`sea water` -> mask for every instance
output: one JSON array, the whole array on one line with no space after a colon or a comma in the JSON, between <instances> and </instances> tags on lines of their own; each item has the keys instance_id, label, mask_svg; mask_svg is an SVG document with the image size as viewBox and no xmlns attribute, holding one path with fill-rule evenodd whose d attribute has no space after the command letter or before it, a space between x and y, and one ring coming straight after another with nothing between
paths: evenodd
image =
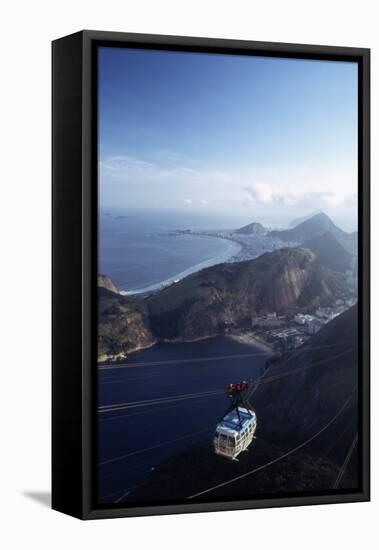
<instances>
[{"instance_id":1,"label":"sea water","mask_svg":"<svg viewBox=\"0 0 379 550\"><path fill-rule=\"evenodd\" d=\"M205 216L168 212L140 212L135 211L123 213L106 212L99 215L99 263L98 272L109 276L120 291L135 293L155 290L200 269L219 263L225 262L240 250L239 245L232 241L215 237L200 236L191 234L175 235L175 230L202 230L213 228L223 222Z\"/></svg>"}]
</instances>

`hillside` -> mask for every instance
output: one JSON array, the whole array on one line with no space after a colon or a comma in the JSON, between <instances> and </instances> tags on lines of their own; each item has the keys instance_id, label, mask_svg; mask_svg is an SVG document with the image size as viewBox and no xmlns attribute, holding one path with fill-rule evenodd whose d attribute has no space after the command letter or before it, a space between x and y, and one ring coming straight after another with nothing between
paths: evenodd
<instances>
[{"instance_id":1,"label":"hillside","mask_svg":"<svg viewBox=\"0 0 379 550\"><path fill-rule=\"evenodd\" d=\"M288 360L269 369L253 397L254 406L261 421L262 429L281 437L290 432L302 438L308 436L316 430L323 426L354 392L358 381L357 306L354 306L328 324L305 345L294 352ZM355 396L346 417L352 430L356 429L356 402ZM265 379L286 373L285 378L265 384Z\"/></svg>"},{"instance_id":2,"label":"hillside","mask_svg":"<svg viewBox=\"0 0 379 550\"><path fill-rule=\"evenodd\" d=\"M222 333L230 327L239 327L250 323L252 316L260 312L290 313L329 303L345 293L346 286L341 277L323 267L312 252L304 249L288 248L264 254L256 259L244 262L220 264L203 270L158 293L147 300L152 330L158 338L172 340L193 340L207 337Z\"/></svg>"},{"instance_id":3,"label":"hillside","mask_svg":"<svg viewBox=\"0 0 379 550\"><path fill-rule=\"evenodd\" d=\"M304 248L310 249L316 256L322 265L334 271L344 273L352 267L353 257L337 240L330 232L328 232L305 241L303 244Z\"/></svg>"},{"instance_id":4,"label":"hillside","mask_svg":"<svg viewBox=\"0 0 379 550\"><path fill-rule=\"evenodd\" d=\"M299 224L292 229L280 231L271 231L268 236L276 237L286 242L303 243L308 240L322 235L328 232L350 253L356 253L356 233L347 233L334 224L332 220L324 213L319 213Z\"/></svg>"},{"instance_id":5,"label":"hillside","mask_svg":"<svg viewBox=\"0 0 379 550\"><path fill-rule=\"evenodd\" d=\"M118 290L109 276L99 274L97 277L97 286L103 288L115 293L118 293Z\"/></svg>"},{"instance_id":6,"label":"hillside","mask_svg":"<svg viewBox=\"0 0 379 550\"><path fill-rule=\"evenodd\" d=\"M322 266L313 253L306 249L284 248L245 262L218 264L191 275L145 300L121 295L99 287L98 353L100 361L117 357L151 345L157 340L178 341L192 341L225 333L229 329L250 326L252 316L261 313L274 311L280 314L291 314L301 311L312 310L319 305L326 305L345 295L347 288L342 276Z\"/></svg>"},{"instance_id":7,"label":"hillside","mask_svg":"<svg viewBox=\"0 0 379 550\"><path fill-rule=\"evenodd\" d=\"M259 235L259 236L268 234L267 233L267 231L265 227L261 224L257 222L253 222L240 228L235 231L235 233L239 234L250 235Z\"/></svg>"},{"instance_id":8,"label":"hillside","mask_svg":"<svg viewBox=\"0 0 379 550\"><path fill-rule=\"evenodd\" d=\"M357 397L356 391L358 375L357 336L357 310L354 306L327 325L304 346L293 354L289 359L269 368L249 400L257 414L258 424L255 440L248 452L240 455L238 462L232 462L215 455L212 447L212 430L208 435L200 436L197 443L188 445L161 463L142 485L130 493L129 501L143 501L158 493L161 499L187 498L196 495L199 500L213 499L227 496L240 498L246 496L331 490L339 477L338 488L353 489L358 487L359 482L356 437L358 426ZM342 466L351 449L351 456L343 470Z\"/></svg>"},{"instance_id":9,"label":"hillside","mask_svg":"<svg viewBox=\"0 0 379 550\"><path fill-rule=\"evenodd\" d=\"M123 357L128 353L138 349L147 347L155 343L155 339L152 333L150 326L147 309L143 301L123 296L110 291L104 288L98 288L98 357L99 361L104 361L111 358Z\"/></svg>"}]
</instances>

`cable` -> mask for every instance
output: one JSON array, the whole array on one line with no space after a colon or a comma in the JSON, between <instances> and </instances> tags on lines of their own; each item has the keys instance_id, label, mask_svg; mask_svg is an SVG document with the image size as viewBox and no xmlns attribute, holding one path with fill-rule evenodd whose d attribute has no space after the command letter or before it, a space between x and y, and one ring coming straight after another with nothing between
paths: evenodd
<instances>
[{"instance_id":1,"label":"cable","mask_svg":"<svg viewBox=\"0 0 379 550\"><path fill-rule=\"evenodd\" d=\"M98 422L101 423L119 419L126 418L143 415L150 414L157 411L154 409L150 409L152 410L143 411L127 414L116 416L112 416L104 418L98 419ZM162 408L158 411L161 412L165 412L163 411L174 409L178 407L178 405L174 405L168 407Z\"/></svg>"},{"instance_id":2,"label":"cable","mask_svg":"<svg viewBox=\"0 0 379 550\"><path fill-rule=\"evenodd\" d=\"M115 365L109 364L105 364L98 366L98 370L110 371L111 370L123 368L135 368L146 367L165 366L188 363L204 362L233 359L246 358L257 356L267 356L269 352L256 352L249 354L240 354L225 356L211 356L198 358L182 359L177 359L165 361L152 361L136 363L122 363ZM311 351L319 349L329 348L344 345L348 343L352 343L358 338L350 340L326 345L306 347L306 351ZM302 347L293 351L300 351Z\"/></svg>"},{"instance_id":3,"label":"cable","mask_svg":"<svg viewBox=\"0 0 379 550\"><path fill-rule=\"evenodd\" d=\"M328 345L314 346L308 347L305 345L303 345L293 350L293 352L287 359L291 358L295 356L295 353L299 353L311 351L328 348L340 346L348 344L352 344L358 340L358 338L354 338L354 339L344 341L333 344ZM273 369L278 368L278 364L275 363L271 365L272 370Z\"/></svg>"},{"instance_id":4,"label":"cable","mask_svg":"<svg viewBox=\"0 0 379 550\"><path fill-rule=\"evenodd\" d=\"M345 355L351 352L355 348L351 348L334 356L318 361L312 365L305 367L301 367L282 373L266 378L265 376L269 370L269 368L264 375L259 378L256 385L253 389L251 393L249 394L248 399L250 399L253 394L256 390L260 384L270 383L290 375L298 372L302 372L319 366L322 364L328 364L332 361Z\"/></svg>"},{"instance_id":5,"label":"cable","mask_svg":"<svg viewBox=\"0 0 379 550\"><path fill-rule=\"evenodd\" d=\"M225 392L224 388L219 390L213 390L206 392L190 394L186 394L175 396L156 399L138 401L104 406L98 408L98 413L103 413L116 411L146 406L157 405L164 403L169 403L173 402L199 398L216 396L224 393Z\"/></svg>"},{"instance_id":6,"label":"cable","mask_svg":"<svg viewBox=\"0 0 379 550\"><path fill-rule=\"evenodd\" d=\"M98 370L110 370L122 368L131 368L150 367L161 366L174 365L188 363L204 362L213 361L233 359L243 358L247 358L255 356L261 356L263 355L267 356L267 352L257 352L249 354L241 354L225 356L212 356L199 358L181 359L172 360L166 361L156 361L136 363L125 363L111 366L107 365L98 366Z\"/></svg>"},{"instance_id":7,"label":"cable","mask_svg":"<svg viewBox=\"0 0 379 550\"><path fill-rule=\"evenodd\" d=\"M341 481L345 473L347 467L351 459L354 450L358 440L358 433L356 433L354 438L350 446L344 461L341 467L338 475L335 481L333 488L336 489L338 488Z\"/></svg>"},{"instance_id":8,"label":"cable","mask_svg":"<svg viewBox=\"0 0 379 550\"><path fill-rule=\"evenodd\" d=\"M144 380L148 380L154 377L162 377L162 372L149 372L148 374L144 373L135 375L127 375L122 377L116 376L106 376L104 380L99 380L99 385L101 386L113 384L117 384L124 381ZM202 365L200 369L199 367L199 375L195 378L192 377L191 380L203 378L200 374L203 375L205 371L212 369L218 369L218 371L225 368L230 368L230 364L222 364L218 363L214 364L205 366ZM184 369L192 369L192 372L195 372L191 365L180 367L180 374L182 374ZM246 355L245 359L249 359L251 357Z\"/></svg>"},{"instance_id":9,"label":"cable","mask_svg":"<svg viewBox=\"0 0 379 550\"><path fill-rule=\"evenodd\" d=\"M131 456L137 455L142 453L174 443L183 440L193 437L202 433L209 432L212 428L207 428L202 430L176 438L172 440L157 444L156 445L135 451L98 463L98 466L102 466L122 460Z\"/></svg>"},{"instance_id":10,"label":"cable","mask_svg":"<svg viewBox=\"0 0 379 550\"><path fill-rule=\"evenodd\" d=\"M353 396L350 396L345 402L339 410L328 423L315 434L299 445L298 445L279 457L276 458L252 470L225 482L219 484L214 486L195 494L188 497L188 499L192 499L230 484L249 476L270 466L289 456L297 451L302 448L320 435L341 415L343 411L351 400Z\"/></svg>"},{"instance_id":11,"label":"cable","mask_svg":"<svg viewBox=\"0 0 379 550\"><path fill-rule=\"evenodd\" d=\"M98 408L98 413L110 412L152 405L158 405L162 403L168 403L190 399L209 397L223 393L226 390L220 389L215 390L210 390L206 392L201 392L190 394L186 394L168 397L115 404L111 405L105 405ZM291 375L298 372L302 372L319 366L320 364L329 363L333 360L343 356L352 351L351 349L326 359L321 360L308 367L302 367L267 378L264 376L258 380L258 382L248 397L249 400L260 384L267 384Z\"/></svg>"}]
</instances>

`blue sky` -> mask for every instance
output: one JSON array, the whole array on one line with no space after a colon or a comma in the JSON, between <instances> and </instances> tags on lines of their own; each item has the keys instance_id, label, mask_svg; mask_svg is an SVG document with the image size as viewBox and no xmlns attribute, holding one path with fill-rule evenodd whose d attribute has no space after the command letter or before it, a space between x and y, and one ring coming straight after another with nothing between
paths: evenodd
<instances>
[{"instance_id":1,"label":"blue sky","mask_svg":"<svg viewBox=\"0 0 379 550\"><path fill-rule=\"evenodd\" d=\"M278 224L313 211L324 210L347 228L353 228L356 213L357 171L357 66L353 63L333 62L124 49L120 48L99 48L99 163L100 201L103 208L151 208L181 210L223 215L243 221L257 219L266 223Z\"/></svg>"}]
</instances>

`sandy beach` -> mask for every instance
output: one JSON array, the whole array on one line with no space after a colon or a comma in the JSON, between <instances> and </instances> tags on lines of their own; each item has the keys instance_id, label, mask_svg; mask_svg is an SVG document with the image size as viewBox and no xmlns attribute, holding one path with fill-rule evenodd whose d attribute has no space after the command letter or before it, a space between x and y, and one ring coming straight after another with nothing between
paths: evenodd
<instances>
[{"instance_id":1,"label":"sandy beach","mask_svg":"<svg viewBox=\"0 0 379 550\"><path fill-rule=\"evenodd\" d=\"M260 338L256 336L254 332L244 332L239 334L229 334L227 335L229 338L241 343L257 347L263 351L269 354L274 354L272 347L268 343L264 341Z\"/></svg>"}]
</instances>

